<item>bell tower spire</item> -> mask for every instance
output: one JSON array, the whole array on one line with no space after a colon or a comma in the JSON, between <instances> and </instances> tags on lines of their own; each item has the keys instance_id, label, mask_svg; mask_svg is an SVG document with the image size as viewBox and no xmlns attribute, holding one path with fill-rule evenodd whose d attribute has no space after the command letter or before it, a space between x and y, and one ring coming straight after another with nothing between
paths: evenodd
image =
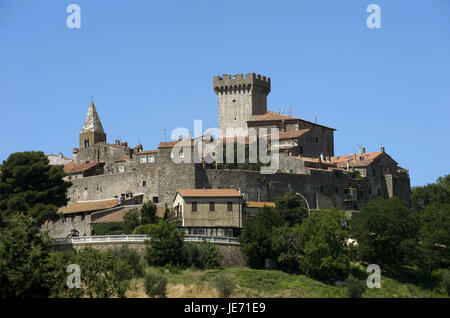
<instances>
[{"instance_id":1,"label":"bell tower spire","mask_svg":"<svg viewBox=\"0 0 450 318\"><path fill-rule=\"evenodd\" d=\"M99 117L94 104L92 100L91 102L86 116L85 122L79 135L80 149L88 147L100 142L106 142L106 135L104 131Z\"/></svg>"}]
</instances>

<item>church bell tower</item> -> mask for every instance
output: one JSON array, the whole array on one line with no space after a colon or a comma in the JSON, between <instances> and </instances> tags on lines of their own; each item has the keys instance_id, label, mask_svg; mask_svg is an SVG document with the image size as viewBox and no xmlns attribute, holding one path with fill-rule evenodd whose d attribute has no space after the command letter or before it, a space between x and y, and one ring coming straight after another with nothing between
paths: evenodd
<instances>
[{"instance_id":1,"label":"church bell tower","mask_svg":"<svg viewBox=\"0 0 450 318\"><path fill-rule=\"evenodd\" d=\"M84 124L81 131L79 135L79 141L80 149L86 148L100 142L106 142L106 135L104 131L99 117L93 102L91 102L88 110Z\"/></svg>"}]
</instances>

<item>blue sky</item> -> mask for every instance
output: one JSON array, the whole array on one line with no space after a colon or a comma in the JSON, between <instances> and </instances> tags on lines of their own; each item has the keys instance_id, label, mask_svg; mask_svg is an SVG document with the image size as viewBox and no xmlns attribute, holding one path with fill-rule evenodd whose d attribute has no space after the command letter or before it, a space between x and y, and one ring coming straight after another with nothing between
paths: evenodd
<instances>
[{"instance_id":1,"label":"blue sky","mask_svg":"<svg viewBox=\"0 0 450 318\"><path fill-rule=\"evenodd\" d=\"M155 149L164 138L164 127L168 134L178 126L193 130L194 119L202 119L205 127L217 127L217 100L212 88L212 76L217 75L255 72L272 78L272 90L268 98L269 110L292 107L292 115L312 121L317 116L319 123L335 127L335 155L356 153L360 144L369 152L378 151L381 145L402 166L410 170L411 185L420 185L435 181L436 177L449 173L450 57L450 0L385 1L343 0L281 0L273 1L251 0L177 0L129 1L73 0L69 1L17 0L0 0L0 93L1 121L0 160L5 160L12 151L41 150L48 154L62 152L70 157L73 148L78 146L78 138L92 95L110 143L119 137L133 146L140 141L146 150ZM366 7L373 2L381 7L381 29L368 29ZM81 29L68 29L66 8L73 2L81 7Z\"/></svg>"}]
</instances>

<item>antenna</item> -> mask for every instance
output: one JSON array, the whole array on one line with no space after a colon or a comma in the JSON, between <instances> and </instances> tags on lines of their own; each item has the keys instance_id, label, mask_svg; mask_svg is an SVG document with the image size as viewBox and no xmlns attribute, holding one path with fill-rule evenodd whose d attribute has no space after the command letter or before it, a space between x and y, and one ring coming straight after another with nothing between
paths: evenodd
<instances>
[{"instance_id":1,"label":"antenna","mask_svg":"<svg viewBox=\"0 0 450 318\"><path fill-rule=\"evenodd\" d=\"M91 102L93 102L93 97L95 96L90 96Z\"/></svg>"},{"instance_id":2,"label":"antenna","mask_svg":"<svg viewBox=\"0 0 450 318\"><path fill-rule=\"evenodd\" d=\"M288 115L291 116L292 116L292 106L289 106L288 111Z\"/></svg>"},{"instance_id":3,"label":"antenna","mask_svg":"<svg viewBox=\"0 0 450 318\"><path fill-rule=\"evenodd\" d=\"M315 116L315 122L317 125L317 116Z\"/></svg>"},{"instance_id":4,"label":"antenna","mask_svg":"<svg viewBox=\"0 0 450 318\"><path fill-rule=\"evenodd\" d=\"M358 144L357 143L357 147L359 148L359 153L361 154L362 149L362 145Z\"/></svg>"},{"instance_id":5,"label":"antenna","mask_svg":"<svg viewBox=\"0 0 450 318\"><path fill-rule=\"evenodd\" d=\"M166 142L166 128L164 128L164 142Z\"/></svg>"},{"instance_id":6,"label":"antenna","mask_svg":"<svg viewBox=\"0 0 450 318\"><path fill-rule=\"evenodd\" d=\"M281 107L281 114L284 114L284 107Z\"/></svg>"}]
</instances>

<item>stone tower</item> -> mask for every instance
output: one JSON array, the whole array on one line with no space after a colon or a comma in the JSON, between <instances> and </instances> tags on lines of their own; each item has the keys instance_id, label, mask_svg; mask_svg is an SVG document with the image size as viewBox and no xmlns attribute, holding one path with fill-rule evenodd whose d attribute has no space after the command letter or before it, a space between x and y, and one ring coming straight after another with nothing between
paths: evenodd
<instances>
[{"instance_id":1,"label":"stone tower","mask_svg":"<svg viewBox=\"0 0 450 318\"><path fill-rule=\"evenodd\" d=\"M213 88L218 97L218 112L219 130L224 137L225 129L229 127L234 128L243 128L246 132L247 128L247 122L252 116L257 115L265 114L267 110L267 96L270 92L270 78L253 73L249 73L244 76L243 74L216 76L213 77Z\"/></svg>"},{"instance_id":2,"label":"stone tower","mask_svg":"<svg viewBox=\"0 0 450 318\"><path fill-rule=\"evenodd\" d=\"M100 119L96 110L93 102L91 102L86 117L83 127L79 135L80 149L89 147L99 142L106 142L106 135L103 129Z\"/></svg>"}]
</instances>

